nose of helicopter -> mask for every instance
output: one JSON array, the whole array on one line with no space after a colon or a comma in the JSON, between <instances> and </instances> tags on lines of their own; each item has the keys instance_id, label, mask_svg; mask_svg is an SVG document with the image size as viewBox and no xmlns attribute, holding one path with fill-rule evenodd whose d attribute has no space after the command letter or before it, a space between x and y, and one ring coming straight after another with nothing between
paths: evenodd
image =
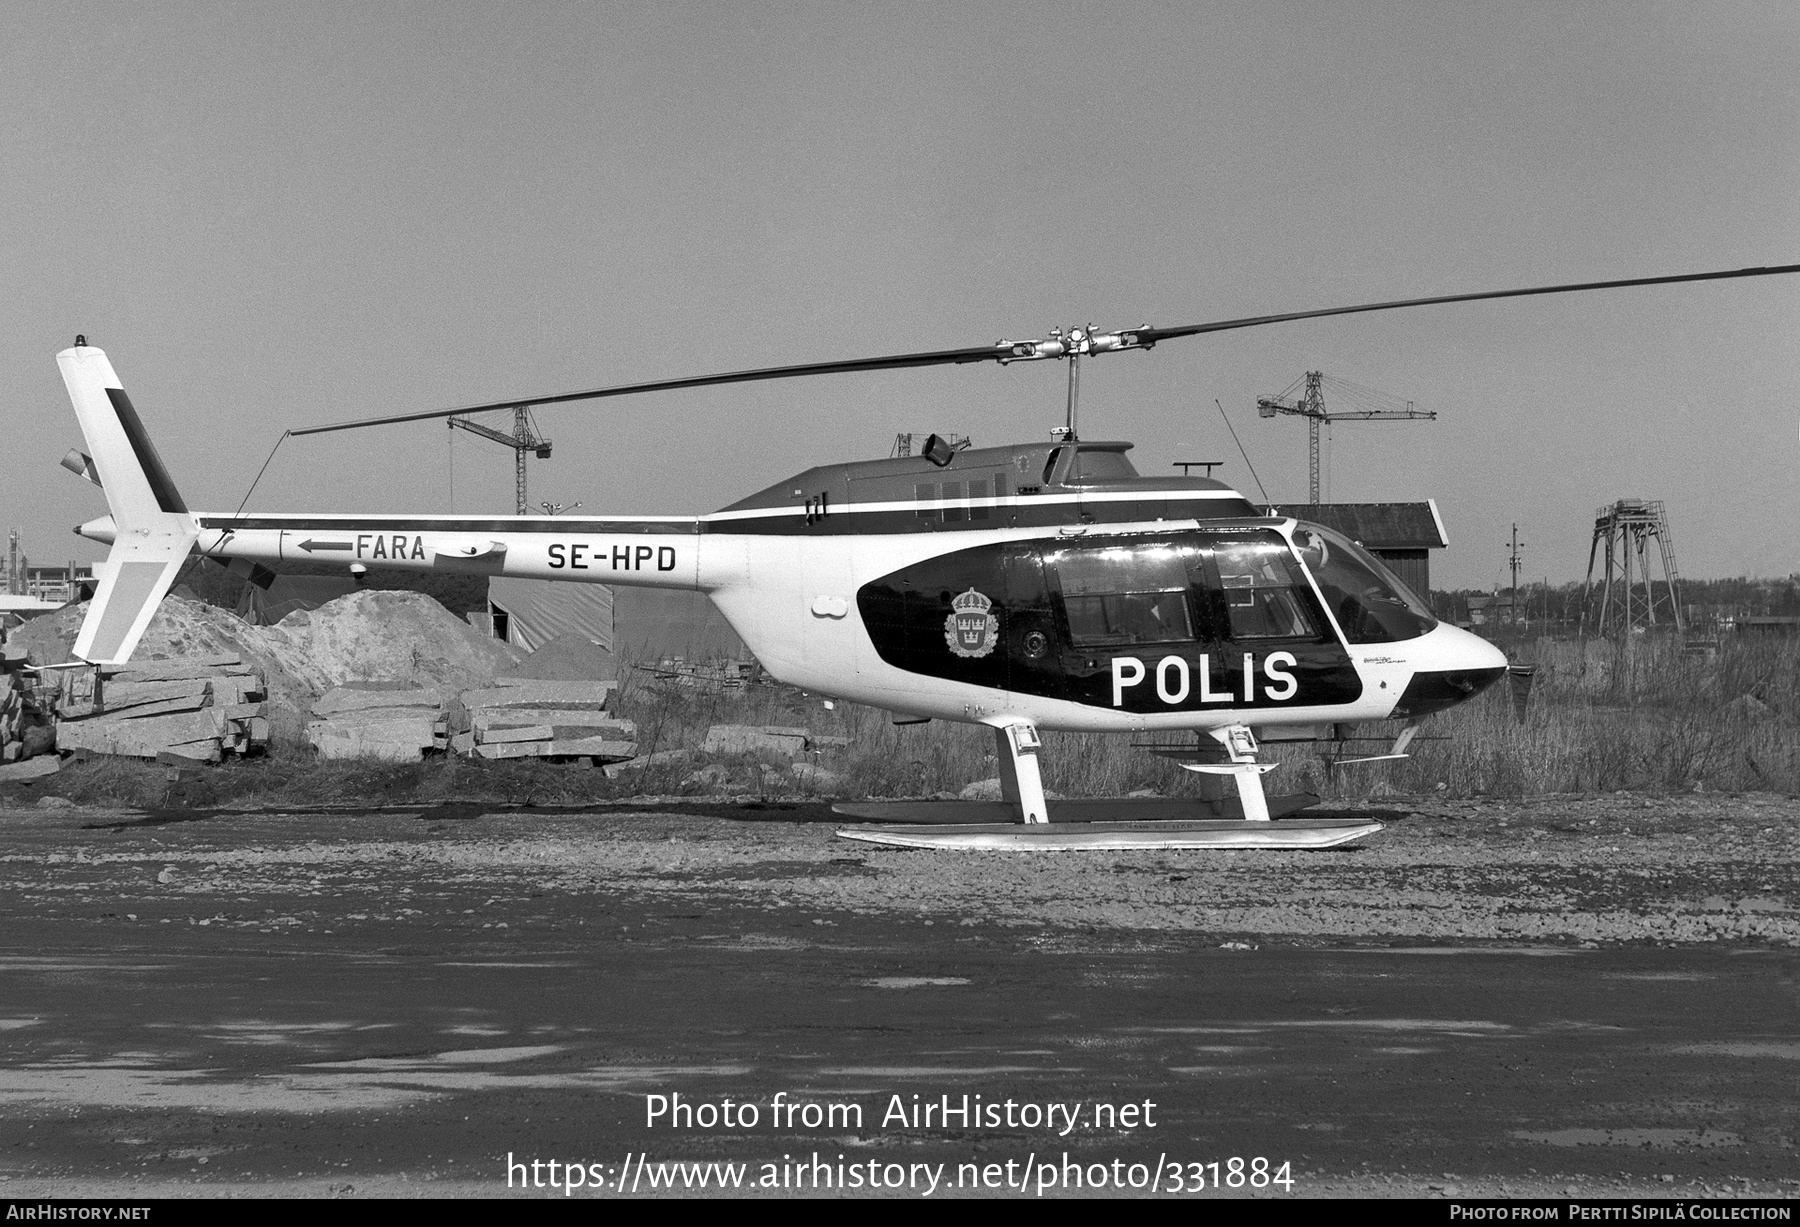
<instances>
[{"instance_id":1,"label":"nose of helicopter","mask_svg":"<svg viewBox=\"0 0 1800 1227\"><path fill-rule=\"evenodd\" d=\"M1452 626L1439 628L1450 633L1446 649L1457 658L1458 663L1448 667L1468 670L1488 671L1495 670L1504 671L1508 664L1508 660L1504 652L1492 643L1468 631Z\"/></svg>"},{"instance_id":2,"label":"nose of helicopter","mask_svg":"<svg viewBox=\"0 0 1800 1227\"><path fill-rule=\"evenodd\" d=\"M1413 657L1414 672L1393 711L1393 716L1414 718L1445 709L1465 701L1494 683L1507 672L1507 657L1498 647L1474 634L1446 624L1440 624L1417 642L1418 647Z\"/></svg>"}]
</instances>

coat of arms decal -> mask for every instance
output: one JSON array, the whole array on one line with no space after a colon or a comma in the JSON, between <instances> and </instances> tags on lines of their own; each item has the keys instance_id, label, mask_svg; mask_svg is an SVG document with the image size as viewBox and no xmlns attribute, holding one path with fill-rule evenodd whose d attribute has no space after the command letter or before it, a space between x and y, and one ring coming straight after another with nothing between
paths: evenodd
<instances>
[{"instance_id":1,"label":"coat of arms decal","mask_svg":"<svg viewBox=\"0 0 1800 1227\"><path fill-rule=\"evenodd\" d=\"M993 601L972 588L952 600L952 614L945 620L945 639L951 651L959 657L978 658L991 654L996 647L999 629L998 617L991 612Z\"/></svg>"}]
</instances>

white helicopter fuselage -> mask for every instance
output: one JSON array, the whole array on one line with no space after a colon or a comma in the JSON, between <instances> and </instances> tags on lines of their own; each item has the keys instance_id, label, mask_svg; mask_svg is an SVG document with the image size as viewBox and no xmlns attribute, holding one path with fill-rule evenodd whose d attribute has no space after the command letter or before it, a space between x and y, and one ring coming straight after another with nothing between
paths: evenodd
<instances>
[{"instance_id":1,"label":"white helicopter fuselage","mask_svg":"<svg viewBox=\"0 0 1800 1227\"><path fill-rule=\"evenodd\" d=\"M334 562L420 573L481 575L698 591L710 598L771 676L811 692L918 716L986 723L1026 720L1042 728L1096 732L1299 725L1388 719L1415 674L1504 667L1504 656L1484 640L1445 624L1407 641L1348 647L1349 660L1362 684L1359 698L1327 705L1242 706L1237 688L1196 710L1131 711L1121 703L1106 707L921 675L883 661L864 620L856 594L877 578L952 551L1041 540L1062 544L1198 530L1201 523L1163 521L1057 530L1015 528L963 531L954 537L908 534L809 537L725 531L731 521L702 517L655 517L607 521L514 517L190 513L195 552L218 561L269 564ZM1122 648L1112 652L1127 679L1143 667L1146 686L1166 653ZM110 516L76 530L91 539L111 543L117 534ZM1290 536L1294 520L1274 522L1277 531Z\"/></svg>"}]
</instances>

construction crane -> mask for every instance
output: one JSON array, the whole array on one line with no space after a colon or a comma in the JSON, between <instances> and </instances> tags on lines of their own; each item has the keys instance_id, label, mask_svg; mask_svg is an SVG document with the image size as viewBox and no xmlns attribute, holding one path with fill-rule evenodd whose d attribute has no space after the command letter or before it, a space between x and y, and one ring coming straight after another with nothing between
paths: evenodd
<instances>
[{"instance_id":1,"label":"construction crane","mask_svg":"<svg viewBox=\"0 0 1800 1227\"><path fill-rule=\"evenodd\" d=\"M898 433L890 453L890 458L903 458L915 455L926 455L926 445L932 436L913 433ZM963 450L973 446L970 437L962 434L947 432L939 437L953 452Z\"/></svg>"},{"instance_id":2,"label":"construction crane","mask_svg":"<svg viewBox=\"0 0 1800 1227\"><path fill-rule=\"evenodd\" d=\"M461 429L515 449L516 514L523 516L528 513L526 464L528 452L534 452L539 459L549 459L552 453L552 441L537 434L527 406L516 406L511 409L514 416L513 430L510 434L475 422L468 416L452 416L446 420L450 429Z\"/></svg>"},{"instance_id":3,"label":"construction crane","mask_svg":"<svg viewBox=\"0 0 1800 1227\"><path fill-rule=\"evenodd\" d=\"M1270 419L1282 413L1308 418L1309 438L1309 504L1321 503L1321 426L1338 421L1361 420L1436 420L1436 412L1416 410L1411 403L1314 370L1307 373L1281 393L1256 400L1259 416ZM1324 394L1329 386L1334 403L1345 402L1360 407L1347 410L1326 411Z\"/></svg>"}]
</instances>

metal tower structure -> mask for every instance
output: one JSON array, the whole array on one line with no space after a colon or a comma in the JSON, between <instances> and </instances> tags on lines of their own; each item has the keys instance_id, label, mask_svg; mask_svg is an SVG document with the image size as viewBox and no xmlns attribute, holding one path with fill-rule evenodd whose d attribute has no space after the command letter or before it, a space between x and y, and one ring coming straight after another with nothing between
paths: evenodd
<instances>
[{"instance_id":1,"label":"metal tower structure","mask_svg":"<svg viewBox=\"0 0 1800 1227\"><path fill-rule=\"evenodd\" d=\"M1309 503L1316 505L1321 502L1321 427L1336 421L1361 420L1436 420L1436 412L1415 410L1411 401L1402 400L1313 370L1281 393L1256 400L1259 417L1270 418L1283 414L1307 417L1309 432ZM1326 411L1323 386L1330 383L1334 402L1341 399L1363 406L1352 410ZM1303 382L1304 390L1295 395Z\"/></svg>"},{"instance_id":2,"label":"metal tower structure","mask_svg":"<svg viewBox=\"0 0 1800 1227\"><path fill-rule=\"evenodd\" d=\"M1583 631L1587 628L1587 614L1592 605L1595 562L1604 544L1603 577L1594 633L1601 636L1612 634L1628 636L1634 628L1657 626L1659 607L1678 634L1683 629L1678 592L1678 577L1670 529L1662 501L1624 499L1597 509L1584 598ZM1650 543L1654 537L1663 573L1663 589L1659 596L1651 566ZM1633 590L1640 582L1644 590L1640 598Z\"/></svg>"},{"instance_id":3,"label":"metal tower structure","mask_svg":"<svg viewBox=\"0 0 1800 1227\"><path fill-rule=\"evenodd\" d=\"M528 513L527 480L527 452L534 452L539 459L549 459L552 453L552 442L548 439L538 435L527 406L512 406L514 421L511 434L475 422L467 415L448 417L447 422L450 429L461 429L515 449L516 514L523 516Z\"/></svg>"}]
</instances>

